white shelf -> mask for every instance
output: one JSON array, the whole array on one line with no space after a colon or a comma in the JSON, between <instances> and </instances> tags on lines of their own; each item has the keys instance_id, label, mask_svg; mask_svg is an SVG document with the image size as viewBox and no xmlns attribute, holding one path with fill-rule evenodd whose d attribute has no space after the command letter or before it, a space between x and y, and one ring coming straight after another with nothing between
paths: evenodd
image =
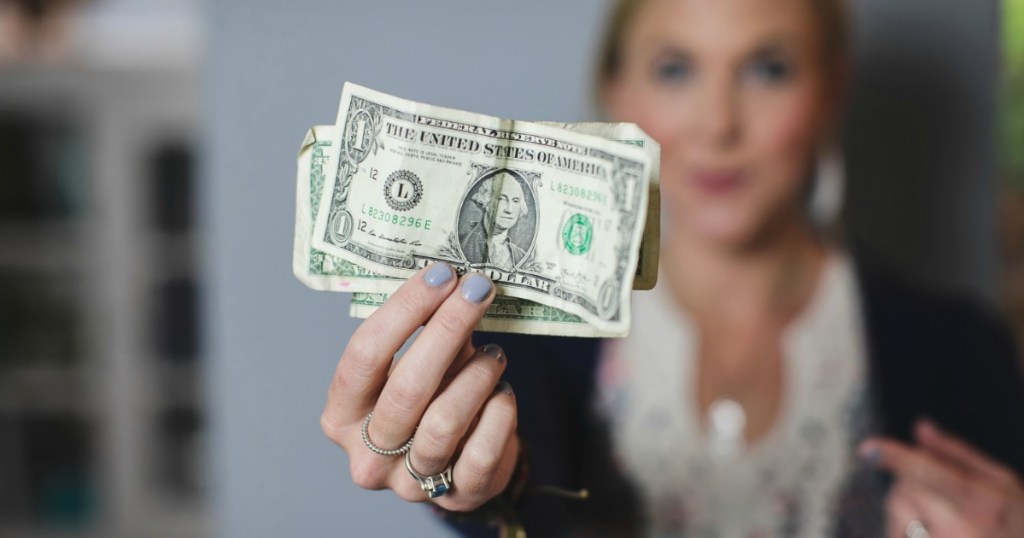
<instances>
[{"instance_id":1,"label":"white shelf","mask_svg":"<svg viewBox=\"0 0 1024 538\"><path fill-rule=\"evenodd\" d=\"M203 495L180 499L168 494L156 478L160 446L160 413L171 408L192 408L203 414L197 362L178 363L156 356L154 312L160 286L169 280L192 278L197 268L197 235L156 232L150 211L153 151L165 141L193 143L198 123L197 72L190 69L114 69L66 66L41 68L0 68L0 113L11 111L69 128L83 145L84 206L67 221L36 223L0 222L0 271L24 272L58 280L51 293L71 296L73 318L82 322L83 355L68 369L46 364L0 369L0 415L31 416L41 413L72 413L86 418L93 459L88 466L97 498L96 526L83 534L0 521L0 538L61 538L65 536L115 538L197 538L209 535Z\"/></svg>"}]
</instances>

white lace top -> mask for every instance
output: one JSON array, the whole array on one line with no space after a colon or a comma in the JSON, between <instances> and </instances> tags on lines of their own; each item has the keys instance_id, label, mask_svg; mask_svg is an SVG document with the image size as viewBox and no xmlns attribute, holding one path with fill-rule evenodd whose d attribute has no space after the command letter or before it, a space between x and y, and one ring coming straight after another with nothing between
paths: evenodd
<instances>
[{"instance_id":1,"label":"white lace top","mask_svg":"<svg viewBox=\"0 0 1024 538\"><path fill-rule=\"evenodd\" d=\"M782 345L785 394L773 428L751 446L742 446L731 456L716 448L715 439L702 429L694 389L697 339L692 323L672 302L664 288L634 294L633 329L628 338L611 342L603 349L598 378L599 407L611 423L613 445L625 473L634 480L648 510L648 536L720 537L724 538L819 537L834 535L837 507L844 483L856 465L857 423L865 412L866 352L856 280L850 262L841 256L832 256L809 306L784 334Z\"/></svg>"}]
</instances>

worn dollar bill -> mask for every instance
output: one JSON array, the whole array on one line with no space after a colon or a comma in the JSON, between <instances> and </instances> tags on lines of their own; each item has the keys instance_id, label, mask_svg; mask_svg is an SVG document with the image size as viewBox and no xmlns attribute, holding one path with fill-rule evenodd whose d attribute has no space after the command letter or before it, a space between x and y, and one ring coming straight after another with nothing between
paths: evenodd
<instances>
[{"instance_id":1,"label":"worn dollar bill","mask_svg":"<svg viewBox=\"0 0 1024 538\"><path fill-rule=\"evenodd\" d=\"M351 292L392 292L402 283L402 279L379 274L361 266L322 251L312 246L313 226L319 207L319 200L323 192L327 176L326 170L328 154L333 143L335 129L333 125L313 126L305 136L297 160L295 228L293 246L293 272L298 279L307 286L317 290Z\"/></svg>"},{"instance_id":2,"label":"worn dollar bill","mask_svg":"<svg viewBox=\"0 0 1024 538\"><path fill-rule=\"evenodd\" d=\"M297 157L295 229L293 247L293 273L303 283L314 290L352 292L391 292L402 279L381 275L316 249L311 243L313 225L326 176L325 170L327 157L335 132L335 125L318 125L309 129L304 137ZM650 290L656 284L660 239L660 198L658 173L655 169L649 189L647 216L633 290ZM659 148L635 124L586 122L576 123L538 122L557 126L578 132L595 135L645 148L657 165Z\"/></svg>"},{"instance_id":3,"label":"worn dollar bill","mask_svg":"<svg viewBox=\"0 0 1024 538\"><path fill-rule=\"evenodd\" d=\"M312 289L353 292L350 316L364 318L372 314L404 280L378 274L315 249L311 244L312 223L316 216L317 204L325 182L325 165L335 130L333 125L314 126L306 133L297 158L295 228L293 258L293 272L298 279ZM487 331L586 337L609 337L623 335L615 332L603 332L576 316L548 306L513 297L498 296L476 329ZM641 254L633 289L648 289L653 286L657 274L659 194L656 173L651 184L648 205L648 219L641 248ZM649 143L646 135L633 124L571 123L558 126L644 147L657 162L657 146ZM645 274L645 268L653 270L653 274Z\"/></svg>"},{"instance_id":4,"label":"worn dollar bill","mask_svg":"<svg viewBox=\"0 0 1024 538\"><path fill-rule=\"evenodd\" d=\"M536 302L576 316L604 332L620 334L628 330L630 295L646 221L650 180L657 165L648 148L537 123L513 121L415 103L347 83L343 93L334 137L323 161L326 174L315 214L311 246L323 253L384 276L404 278L432 262L445 261L460 271L483 271L495 282L500 294Z\"/></svg>"}]
</instances>

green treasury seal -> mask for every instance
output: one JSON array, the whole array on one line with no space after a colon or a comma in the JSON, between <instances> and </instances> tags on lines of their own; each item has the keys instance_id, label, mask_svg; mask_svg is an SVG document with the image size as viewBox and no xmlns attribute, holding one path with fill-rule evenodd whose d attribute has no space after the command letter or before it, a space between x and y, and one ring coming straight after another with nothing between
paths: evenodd
<instances>
[{"instance_id":1,"label":"green treasury seal","mask_svg":"<svg viewBox=\"0 0 1024 538\"><path fill-rule=\"evenodd\" d=\"M589 218L582 214L577 213L568 218L563 226L561 235L566 251L574 255L582 255L589 251L593 234L593 227Z\"/></svg>"}]
</instances>

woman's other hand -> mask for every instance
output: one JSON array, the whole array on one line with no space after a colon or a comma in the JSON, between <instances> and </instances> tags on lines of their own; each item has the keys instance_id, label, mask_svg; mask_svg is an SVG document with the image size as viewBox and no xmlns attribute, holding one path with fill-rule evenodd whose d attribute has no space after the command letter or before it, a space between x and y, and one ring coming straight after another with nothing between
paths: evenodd
<instances>
[{"instance_id":1,"label":"woman's other hand","mask_svg":"<svg viewBox=\"0 0 1024 538\"><path fill-rule=\"evenodd\" d=\"M413 276L358 328L346 346L333 377L321 421L324 432L348 454L351 477L356 484L369 490L390 489L406 501L428 501L428 494L406 468L403 454L383 455L373 452L363 440L363 421L372 412L366 431L370 443L384 450L398 449L414 436L409 455L412 468L422 476L438 475L451 464L451 489L432 500L444 509L459 511L473 510L502 491L509 481L518 456L519 442L515 434L517 417L516 404L510 386L498 383L507 361L502 349L494 345L473 348L470 335L495 296L492 282L477 272L457 278L449 265L438 262ZM421 325L423 329L399 361L392 362L401 347Z\"/></svg>"},{"instance_id":2,"label":"woman's other hand","mask_svg":"<svg viewBox=\"0 0 1024 538\"><path fill-rule=\"evenodd\" d=\"M932 538L1024 538L1024 489L1019 478L1009 469L987 457L963 441L942 431L930 421L920 421L914 428L918 446L909 446L893 440L879 438L866 440L860 447L860 455L878 467L891 471L896 479L886 501L888 519L886 536L897 538L925 536Z\"/></svg>"}]
</instances>

